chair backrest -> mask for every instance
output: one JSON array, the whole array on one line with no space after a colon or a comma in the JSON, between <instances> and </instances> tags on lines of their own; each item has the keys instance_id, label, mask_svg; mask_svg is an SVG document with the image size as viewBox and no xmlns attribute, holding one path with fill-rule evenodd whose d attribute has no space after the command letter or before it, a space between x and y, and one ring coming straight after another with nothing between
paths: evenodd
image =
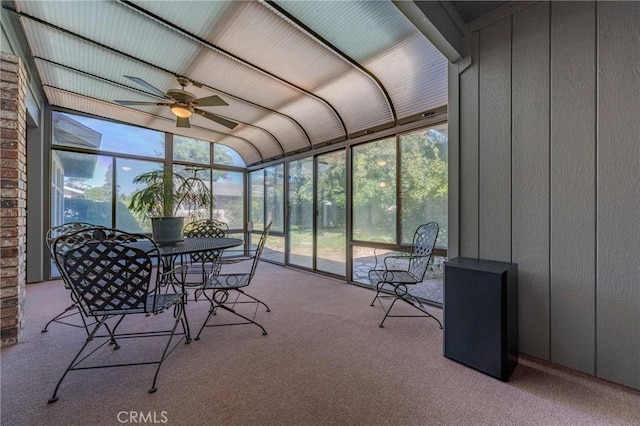
<instances>
[{"instance_id":1,"label":"chair backrest","mask_svg":"<svg viewBox=\"0 0 640 426\"><path fill-rule=\"evenodd\" d=\"M254 274L261 256L271 227L273 222L270 222L264 229L257 246L250 272L249 280L251 280Z\"/></svg>"},{"instance_id":2,"label":"chair backrest","mask_svg":"<svg viewBox=\"0 0 640 426\"><path fill-rule=\"evenodd\" d=\"M227 237L229 232L228 224L214 219L205 219L196 221L187 224L184 229L184 237L201 238L218 238Z\"/></svg>"},{"instance_id":3,"label":"chair backrest","mask_svg":"<svg viewBox=\"0 0 640 426\"><path fill-rule=\"evenodd\" d=\"M145 235L128 233L120 230L104 228L89 228L70 234L63 235L54 240L53 245L54 258L58 267L86 315L93 316L124 313L155 313L155 303L147 307L147 295L156 289L158 274L153 274L153 258L161 260L159 248L153 240ZM152 277L156 277L156 282L152 282Z\"/></svg>"},{"instance_id":4,"label":"chair backrest","mask_svg":"<svg viewBox=\"0 0 640 426\"><path fill-rule=\"evenodd\" d=\"M228 224L214 219L204 219L188 223L184 229L184 236L187 238L223 238L228 236L229 230ZM197 263L214 262L219 255L218 251L211 251L207 252L194 253L190 255L191 263Z\"/></svg>"},{"instance_id":5,"label":"chair backrest","mask_svg":"<svg viewBox=\"0 0 640 426\"><path fill-rule=\"evenodd\" d=\"M413 243L411 251L411 256L419 256L417 257L412 257L409 267L409 272L421 281L424 277L435 245L439 230L439 225L435 222L429 222L418 227L414 235Z\"/></svg>"},{"instance_id":6,"label":"chair backrest","mask_svg":"<svg viewBox=\"0 0 640 426\"><path fill-rule=\"evenodd\" d=\"M102 226L88 223L84 222L71 222L53 227L48 230L46 234L45 241L49 252L52 257L54 257L52 244L55 239L63 235L74 233L84 229L97 228L102 228Z\"/></svg>"}]
</instances>

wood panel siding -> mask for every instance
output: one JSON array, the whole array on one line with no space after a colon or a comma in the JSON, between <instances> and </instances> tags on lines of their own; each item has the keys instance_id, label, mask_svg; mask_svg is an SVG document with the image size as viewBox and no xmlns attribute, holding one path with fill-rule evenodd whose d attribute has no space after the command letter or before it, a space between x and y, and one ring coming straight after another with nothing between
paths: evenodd
<instances>
[{"instance_id":1,"label":"wood panel siding","mask_svg":"<svg viewBox=\"0 0 640 426\"><path fill-rule=\"evenodd\" d=\"M460 255L467 257L478 257L478 234L479 230L478 217L478 160L479 116L478 89L479 69L478 65L479 47L479 33L470 34L469 41L472 64L460 74L459 88L460 92L460 144L459 152L460 162L459 177L460 217L459 227L460 243Z\"/></svg>"},{"instance_id":2,"label":"wood panel siding","mask_svg":"<svg viewBox=\"0 0 640 426\"><path fill-rule=\"evenodd\" d=\"M472 63L459 74L459 114L452 114L449 125L460 127L458 175L459 179L459 255L517 262L519 267L519 342L520 352L640 390L640 176L640 2L541 2L506 13L503 17L473 28L467 39Z\"/></svg>"},{"instance_id":3,"label":"wood panel siding","mask_svg":"<svg viewBox=\"0 0 640 426\"><path fill-rule=\"evenodd\" d=\"M595 308L595 107L595 3L558 2L552 3L551 11L551 218L551 361L587 373L594 374Z\"/></svg>"},{"instance_id":4,"label":"wood panel siding","mask_svg":"<svg viewBox=\"0 0 640 426\"><path fill-rule=\"evenodd\" d=\"M480 101L479 122L479 256L486 259L509 262L511 258L511 77L511 18L507 18L480 31L479 80L479 91Z\"/></svg>"},{"instance_id":5,"label":"wood panel siding","mask_svg":"<svg viewBox=\"0 0 640 426\"><path fill-rule=\"evenodd\" d=\"M598 4L598 28L599 32L598 55L598 136L597 159L597 326L597 372L599 376L631 387L640 388L640 139L640 14L640 3L603 2Z\"/></svg>"},{"instance_id":6,"label":"wood panel siding","mask_svg":"<svg viewBox=\"0 0 640 426\"><path fill-rule=\"evenodd\" d=\"M544 2L513 16L513 72L512 91L513 107L512 140L513 186L512 190L513 234L513 262L518 263L519 285L519 335L526 336L520 343L520 351L548 361L550 355L549 346L550 327L549 316L549 270L550 136L549 132L550 118L548 107L550 101L549 14L549 3Z\"/></svg>"}]
</instances>

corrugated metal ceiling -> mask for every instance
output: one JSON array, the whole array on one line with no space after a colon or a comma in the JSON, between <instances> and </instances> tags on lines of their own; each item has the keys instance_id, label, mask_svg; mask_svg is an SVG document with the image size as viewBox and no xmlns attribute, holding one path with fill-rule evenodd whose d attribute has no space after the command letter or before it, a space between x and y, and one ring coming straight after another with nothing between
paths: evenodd
<instances>
[{"instance_id":1,"label":"corrugated metal ceiling","mask_svg":"<svg viewBox=\"0 0 640 426\"><path fill-rule=\"evenodd\" d=\"M390 1L286 1L264 2L226 1L14 1L50 104L154 129L221 143L234 149L251 165L417 119L430 110L447 105L447 61ZM199 109L239 124L232 129L195 114L190 119L191 128L176 127L176 118L167 105L120 105L113 100L156 102L166 102L156 93L124 76L138 77L163 92L181 87L176 77L185 77L194 83L183 88L198 98L219 95L228 106L203 106Z\"/></svg>"}]
</instances>

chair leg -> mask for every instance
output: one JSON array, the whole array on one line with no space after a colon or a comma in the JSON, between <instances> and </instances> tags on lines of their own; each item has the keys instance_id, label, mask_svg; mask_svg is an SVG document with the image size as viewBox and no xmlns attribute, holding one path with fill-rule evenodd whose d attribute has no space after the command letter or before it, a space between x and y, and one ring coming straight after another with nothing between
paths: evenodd
<instances>
[{"instance_id":1,"label":"chair leg","mask_svg":"<svg viewBox=\"0 0 640 426\"><path fill-rule=\"evenodd\" d=\"M385 320L389 317L418 317L431 318L435 320L438 324L440 329L443 329L442 323L435 317L425 310L421 302L416 298L407 293L405 296L396 296L390 306L387 310L383 319L379 326L379 327L383 329ZM397 300L401 300L418 310L422 312L425 315L391 315L390 313ZM415 299L415 302L411 301ZM410 298L411 300L407 299Z\"/></svg>"},{"instance_id":2,"label":"chair leg","mask_svg":"<svg viewBox=\"0 0 640 426\"><path fill-rule=\"evenodd\" d=\"M384 282L381 281L376 284L376 290L377 288L376 294L372 301L370 305L371 306L373 307L376 300L377 299L378 299L380 293L384 285Z\"/></svg>"},{"instance_id":3,"label":"chair leg","mask_svg":"<svg viewBox=\"0 0 640 426\"><path fill-rule=\"evenodd\" d=\"M184 333L189 344L190 338L188 327L186 320L186 310L183 304L177 305L174 311L174 315L176 318L168 340L161 357L155 372L153 380L152 385L148 392L153 393L157 391L156 383L158 375L164 361L167 357L170 352L169 349L174 338L176 329L179 323L181 323L183 328ZM177 316L175 310L177 310Z\"/></svg>"},{"instance_id":4,"label":"chair leg","mask_svg":"<svg viewBox=\"0 0 640 426\"><path fill-rule=\"evenodd\" d=\"M74 304L70 305L57 315L50 320L41 331L42 334L48 332L48 326L55 322L66 325L78 328L84 328L89 335L89 324L87 324L86 320L82 314L78 306L75 302ZM71 323L62 320L72 317L78 315L81 317L82 325ZM69 312L74 311L76 312Z\"/></svg>"},{"instance_id":5,"label":"chair leg","mask_svg":"<svg viewBox=\"0 0 640 426\"><path fill-rule=\"evenodd\" d=\"M235 310L223 304L228 300L228 290L214 290L211 298L204 293L211 305L209 312L198 333L194 340L199 340L201 334L205 327L223 326L230 325L255 324L262 330L262 335L266 335L268 334L265 328L254 320L239 313ZM239 323L220 324L208 325L208 322L212 316L216 315L217 309L222 309L235 315L245 320L245 322ZM271 312L267 305L251 296L237 289L233 289L257 301L252 303L261 303L266 307L268 312ZM220 295L217 299L216 295Z\"/></svg>"},{"instance_id":6,"label":"chair leg","mask_svg":"<svg viewBox=\"0 0 640 426\"><path fill-rule=\"evenodd\" d=\"M78 360L80 356L84 351L89 343L93 340L93 338L99 329L101 325L103 325L107 318L102 318L104 319L98 321L93 329L89 334L85 340L84 344L69 364L62 376L59 380L54 390L52 397L48 401L49 404L56 402L59 398L58 399L57 393L62 382L68 373L76 365Z\"/></svg>"},{"instance_id":7,"label":"chair leg","mask_svg":"<svg viewBox=\"0 0 640 426\"><path fill-rule=\"evenodd\" d=\"M254 297L239 289L237 289L238 292L247 297L254 300L256 303L261 304L265 307L266 311L267 312L271 312L271 311L268 305L267 305L262 301ZM252 302L248 302L246 303L250 303Z\"/></svg>"}]
</instances>

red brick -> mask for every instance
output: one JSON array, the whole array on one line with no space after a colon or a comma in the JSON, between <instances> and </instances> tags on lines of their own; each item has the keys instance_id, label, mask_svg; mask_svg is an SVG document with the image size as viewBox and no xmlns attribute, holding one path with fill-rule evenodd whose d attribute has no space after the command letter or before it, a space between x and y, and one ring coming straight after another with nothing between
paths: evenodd
<instances>
[{"instance_id":1,"label":"red brick","mask_svg":"<svg viewBox=\"0 0 640 426\"><path fill-rule=\"evenodd\" d=\"M18 308L16 305L15 307L7 308L3 308L0 312L1 319L2 318L17 317L18 313Z\"/></svg>"},{"instance_id":2,"label":"red brick","mask_svg":"<svg viewBox=\"0 0 640 426\"><path fill-rule=\"evenodd\" d=\"M3 277L1 278L0 279L0 288L15 288L18 284L18 278L16 277Z\"/></svg>"},{"instance_id":3,"label":"red brick","mask_svg":"<svg viewBox=\"0 0 640 426\"><path fill-rule=\"evenodd\" d=\"M15 150L0 149L0 158L7 159L17 159L18 157L18 152Z\"/></svg>"}]
</instances>

